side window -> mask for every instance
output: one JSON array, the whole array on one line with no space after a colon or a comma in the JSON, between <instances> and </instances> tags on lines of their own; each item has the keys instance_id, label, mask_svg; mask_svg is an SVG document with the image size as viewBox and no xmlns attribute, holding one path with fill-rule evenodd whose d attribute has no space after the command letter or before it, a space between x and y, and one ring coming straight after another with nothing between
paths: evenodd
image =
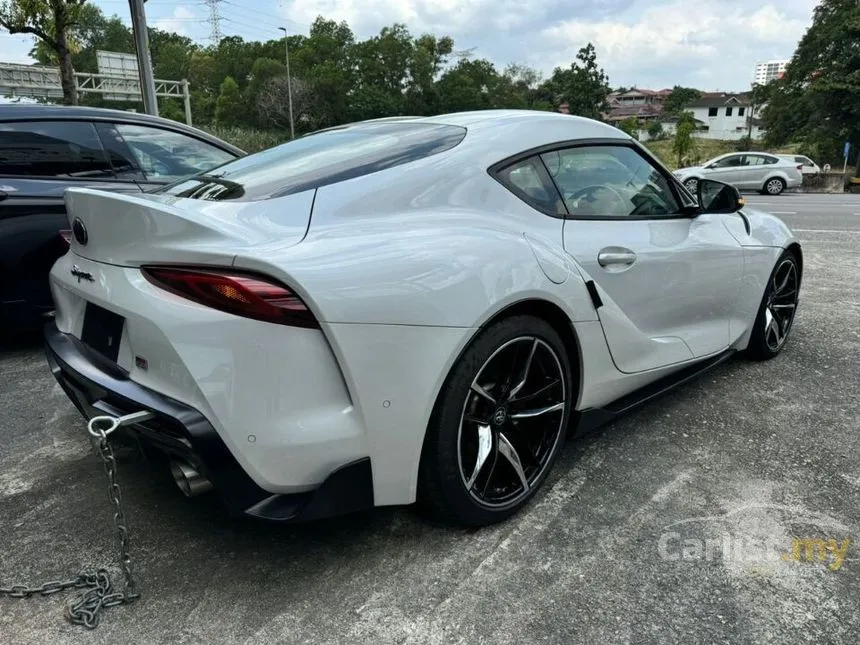
<instances>
[{"instance_id":1,"label":"side window","mask_svg":"<svg viewBox=\"0 0 860 645\"><path fill-rule=\"evenodd\" d=\"M47 178L112 179L114 175L92 123L72 121L20 122L0 123L0 174Z\"/></svg>"},{"instance_id":2,"label":"side window","mask_svg":"<svg viewBox=\"0 0 860 645\"><path fill-rule=\"evenodd\" d=\"M113 125L108 123L96 123L95 126L103 146L107 154L113 170L117 178L129 181L146 180L135 157Z\"/></svg>"},{"instance_id":3,"label":"side window","mask_svg":"<svg viewBox=\"0 0 860 645\"><path fill-rule=\"evenodd\" d=\"M676 216L681 210L667 178L644 157L637 153L633 148L625 146L584 146L541 154L541 157L563 197L571 217L604 217L608 218Z\"/></svg>"},{"instance_id":4,"label":"side window","mask_svg":"<svg viewBox=\"0 0 860 645\"><path fill-rule=\"evenodd\" d=\"M765 164L765 158L760 156L752 155L745 155L742 165L747 166L759 166Z\"/></svg>"},{"instance_id":5,"label":"side window","mask_svg":"<svg viewBox=\"0 0 860 645\"><path fill-rule=\"evenodd\" d=\"M131 151L137 164L142 170L148 180L159 182L174 181L193 174L206 171L236 158L233 154L197 139L177 132L154 127L118 123L115 129Z\"/></svg>"},{"instance_id":6,"label":"side window","mask_svg":"<svg viewBox=\"0 0 860 645\"><path fill-rule=\"evenodd\" d=\"M519 197L545 213L555 215L565 214L555 187L545 181L545 172L538 157L532 157L512 164L497 173L497 178Z\"/></svg>"},{"instance_id":7,"label":"side window","mask_svg":"<svg viewBox=\"0 0 860 645\"><path fill-rule=\"evenodd\" d=\"M767 156L769 157L761 157L759 158L763 161L760 163L767 164L774 164L778 163L779 159L775 157L771 157Z\"/></svg>"},{"instance_id":8,"label":"side window","mask_svg":"<svg viewBox=\"0 0 860 645\"><path fill-rule=\"evenodd\" d=\"M723 168L734 167L742 165L741 160L741 156L737 155L733 155L722 159L716 162L711 165L712 168Z\"/></svg>"}]
</instances>

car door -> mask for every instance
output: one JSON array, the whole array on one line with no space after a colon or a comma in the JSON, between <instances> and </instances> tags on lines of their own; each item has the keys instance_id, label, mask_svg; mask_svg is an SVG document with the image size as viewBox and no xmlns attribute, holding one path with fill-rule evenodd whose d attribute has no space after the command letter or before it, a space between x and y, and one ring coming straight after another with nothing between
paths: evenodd
<instances>
[{"instance_id":1,"label":"car door","mask_svg":"<svg viewBox=\"0 0 860 645\"><path fill-rule=\"evenodd\" d=\"M705 176L710 179L734 185L740 180L741 155L735 154L730 154L719 158L706 166L705 167Z\"/></svg>"},{"instance_id":2,"label":"car door","mask_svg":"<svg viewBox=\"0 0 860 645\"><path fill-rule=\"evenodd\" d=\"M563 249L575 259L586 280L594 280L602 302L598 313L613 360L620 371L632 374L712 355L728 348L731 316L742 278L743 266L741 247L722 222L722 215L695 214L695 207L685 201L668 172L636 145L623 142L575 146L540 154L568 212L563 228Z\"/></svg>"},{"instance_id":3,"label":"car door","mask_svg":"<svg viewBox=\"0 0 860 645\"><path fill-rule=\"evenodd\" d=\"M102 136L116 143L112 144L115 149L124 148L129 166L139 169L142 176L139 181L142 187L146 190L176 181L187 176L210 170L236 158L235 154L189 135L165 128L147 125L126 123L116 123Z\"/></svg>"},{"instance_id":4,"label":"car door","mask_svg":"<svg viewBox=\"0 0 860 645\"><path fill-rule=\"evenodd\" d=\"M735 185L738 189L746 190L753 189L760 189L764 182L767 172L766 159L762 155L752 154L743 154L738 176Z\"/></svg>"},{"instance_id":5,"label":"car door","mask_svg":"<svg viewBox=\"0 0 860 645\"><path fill-rule=\"evenodd\" d=\"M69 248L59 233L69 227L65 211L64 190L71 186L101 189L140 192L140 188L132 181L124 182L116 178L91 122L76 120L35 120L0 122L0 249L0 273L4 276L0 290L0 303L6 311L5 316L25 318L52 309L53 305L48 284L48 273L53 264Z\"/></svg>"}]
</instances>

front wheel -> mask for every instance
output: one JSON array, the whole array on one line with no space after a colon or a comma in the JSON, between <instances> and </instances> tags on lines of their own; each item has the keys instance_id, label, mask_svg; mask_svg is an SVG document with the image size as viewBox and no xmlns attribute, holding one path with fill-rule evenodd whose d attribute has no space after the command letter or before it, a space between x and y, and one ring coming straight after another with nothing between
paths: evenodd
<instances>
[{"instance_id":1,"label":"front wheel","mask_svg":"<svg viewBox=\"0 0 860 645\"><path fill-rule=\"evenodd\" d=\"M571 367L563 342L551 325L541 319L530 316L514 316L487 327L473 342L453 368L437 402L425 442L419 476L419 495L433 513L447 520L470 526L480 526L502 521L515 513L528 502L543 482L555 461L566 434L573 398Z\"/></svg>"},{"instance_id":2,"label":"front wheel","mask_svg":"<svg viewBox=\"0 0 860 645\"><path fill-rule=\"evenodd\" d=\"M747 351L752 359L765 360L775 357L782 349L792 327L797 308L801 276L797 257L790 251L785 251L779 259L769 279L755 323Z\"/></svg>"}]
</instances>

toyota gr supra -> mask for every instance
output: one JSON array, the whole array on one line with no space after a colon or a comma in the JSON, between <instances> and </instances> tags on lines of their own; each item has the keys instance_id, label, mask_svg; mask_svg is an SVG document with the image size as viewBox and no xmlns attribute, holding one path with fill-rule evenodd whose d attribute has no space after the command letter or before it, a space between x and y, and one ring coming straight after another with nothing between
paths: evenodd
<instances>
[{"instance_id":1,"label":"toyota gr supra","mask_svg":"<svg viewBox=\"0 0 860 645\"><path fill-rule=\"evenodd\" d=\"M187 495L214 488L232 513L285 522L418 501L448 521L477 526L502 520L526 505L547 477L568 434L599 424L738 353L769 359L782 351L794 320L803 267L802 248L782 220L747 207L734 187L702 178L693 195L636 141L610 125L567 115L526 111L486 111L362 122L318 132L143 194L115 194L77 187L65 193L72 243L50 272L56 314L45 330L47 354L54 376L86 417L150 412L146 421L128 427L143 445L167 456L176 481Z\"/></svg>"}]
</instances>

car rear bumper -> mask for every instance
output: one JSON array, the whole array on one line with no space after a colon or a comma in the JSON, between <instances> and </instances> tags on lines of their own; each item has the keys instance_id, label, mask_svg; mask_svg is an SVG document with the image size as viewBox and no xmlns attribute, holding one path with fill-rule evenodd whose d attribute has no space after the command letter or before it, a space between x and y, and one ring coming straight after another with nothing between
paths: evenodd
<instances>
[{"instance_id":1,"label":"car rear bumper","mask_svg":"<svg viewBox=\"0 0 860 645\"><path fill-rule=\"evenodd\" d=\"M369 457L358 459L335 470L315 490L289 494L273 494L259 487L241 467L206 417L197 410L131 381L124 369L102 358L74 337L59 331L53 321L44 327L46 357L55 378L78 409L87 418L97 414L121 415L144 409L154 414L153 419L129 428L140 440L176 459L189 463L212 483L230 513L281 522L300 522L362 510L374 506L372 471Z\"/></svg>"}]
</instances>

